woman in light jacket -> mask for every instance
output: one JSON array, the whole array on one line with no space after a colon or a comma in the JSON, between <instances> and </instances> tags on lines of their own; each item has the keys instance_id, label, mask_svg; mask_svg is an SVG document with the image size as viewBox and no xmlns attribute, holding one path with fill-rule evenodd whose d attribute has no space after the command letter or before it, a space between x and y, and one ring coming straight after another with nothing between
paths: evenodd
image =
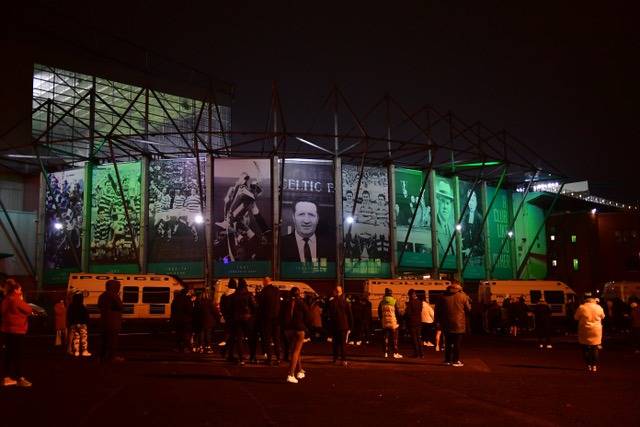
<instances>
[{"instance_id":1,"label":"woman in light jacket","mask_svg":"<svg viewBox=\"0 0 640 427\"><path fill-rule=\"evenodd\" d=\"M602 341L602 321L605 316L603 309L591 295L592 294L586 293L584 302L577 310L574 317L578 322L578 338L583 350L584 359L590 372L597 372L597 367L599 360L599 347Z\"/></svg>"}]
</instances>

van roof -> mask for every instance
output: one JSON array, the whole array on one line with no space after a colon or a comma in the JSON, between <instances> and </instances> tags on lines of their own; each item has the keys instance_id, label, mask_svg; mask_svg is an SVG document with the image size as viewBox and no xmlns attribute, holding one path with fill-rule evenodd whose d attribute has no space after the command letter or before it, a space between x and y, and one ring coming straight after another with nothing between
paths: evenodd
<instances>
[{"instance_id":1,"label":"van roof","mask_svg":"<svg viewBox=\"0 0 640 427\"><path fill-rule=\"evenodd\" d=\"M509 288L514 289L521 288L522 290L531 289L543 289L547 290L551 289L561 288L569 293L575 293L570 287L561 281L549 280L493 280L491 281L481 281L479 285L489 286L492 288Z\"/></svg>"},{"instance_id":2,"label":"van roof","mask_svg":"<svg viewBox=\"0 0 640 427\"><path fill-rule=\"evenodd\" d=\"M367 280L367 284L372 285L427 285L451 284L451 281L447 280L427 279L371 279Z\"/></svg>"}]
</instances>

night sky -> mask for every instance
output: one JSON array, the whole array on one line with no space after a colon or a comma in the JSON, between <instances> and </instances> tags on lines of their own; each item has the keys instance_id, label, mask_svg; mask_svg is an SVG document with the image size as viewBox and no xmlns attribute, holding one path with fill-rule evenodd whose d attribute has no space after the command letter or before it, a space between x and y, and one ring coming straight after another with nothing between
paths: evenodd
<instances>
[{"instance_id":1,"label":"night sky","mask_svg":"<svg viewBox=\"0 0 640 427\"><path fill-rule=\"evenodd\" d=\"M427 103L442 111L451 110L468 122L481 121L494 130L506 129L533 147L573 178L590 180L592 193L637 203L640 197L636 175L639 132L634 102L640 95L638 87L640 45L633 12L607 2L566 4L538 2L526 6L520 2L472 2L462 7L460 2L387 2L378 7L371 1L358 6L301 1L278 4L274 2L231 2L185 7L186 3L173 2L168 8L151 1L128 1L123 8L106 1L103 7L88 7L86 2L51 1L19 12L10 32L52 27L66 38L73 34L80 43L91 43L92 32L112 34L136 44L167 55L237 85L233 111L234 130L263 130L270 102L271 80L278 80L290 128L294 128L318 110L332 82L337 83L359 113L363 113L387 91L411 110ZM83 22L79 29L73 30L74 22Z\"/></svg>"}]
</instances>

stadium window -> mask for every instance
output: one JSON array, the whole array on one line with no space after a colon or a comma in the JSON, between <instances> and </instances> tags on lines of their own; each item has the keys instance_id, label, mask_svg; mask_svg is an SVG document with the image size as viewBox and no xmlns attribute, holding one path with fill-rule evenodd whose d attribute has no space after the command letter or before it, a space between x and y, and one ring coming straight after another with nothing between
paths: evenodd
<instances>
[{"instance_id":1,"label":"stadium window","mask_svg":"<svg viewBox=\"0 0 640 427\"><path fill-rule=\"evenodd\" d=\"M579 270L579 260L576 258L574 258L572 264L574 272Z\"/></svg>"},{"instance_id":2,"label":"stadium window","mask_svg":"<svg viewBox=\"0 0 640 427\"><path fill-rule=\"evenodd\" d=\"M576 243L577 241L577 236L575 235L571 235L571 243Z\"/></svg>"}]
</instances>

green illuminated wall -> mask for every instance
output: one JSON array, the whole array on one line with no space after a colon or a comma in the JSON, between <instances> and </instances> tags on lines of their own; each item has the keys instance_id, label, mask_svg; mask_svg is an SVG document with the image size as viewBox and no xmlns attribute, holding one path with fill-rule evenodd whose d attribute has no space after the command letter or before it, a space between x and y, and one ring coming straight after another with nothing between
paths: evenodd
<instances>
[{"instance_id":1,"label":"green illuminated wall","mask_svg":"<svg viewBox=\"0 0 640 427\"><path fill-rule=\"evenodd\" d=\"M516 257L518 265L521 265L528 249L533 243L533 247L530 254L522 274L522 279L542 279L546 278L547 272L547 252L545 227L540 227L544 222L545 213L543 209L535 205L528 203L528 201L540 195L540 193L529 193L516 220L514 229L515 233L515 237ZM516 210L524 195L516 192L512 194L513 200L514 210ZM541 230L539 235L535 236L539 229Z\"/></svg>"}]
</instances>

